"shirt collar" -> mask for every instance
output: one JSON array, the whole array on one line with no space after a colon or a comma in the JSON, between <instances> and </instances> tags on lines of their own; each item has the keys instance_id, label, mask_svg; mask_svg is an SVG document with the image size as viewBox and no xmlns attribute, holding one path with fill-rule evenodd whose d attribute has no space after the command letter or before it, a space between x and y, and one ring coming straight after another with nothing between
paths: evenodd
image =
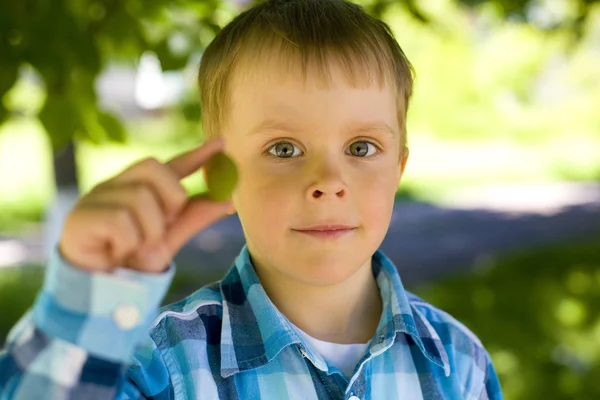
<instances>
[{"instance_id":1,"label":"shirt collar","mask_svg":"<svg viewBox=\"0 0 600 400\"><path fill-rule=\"evenodd\" d=\"M302 342L298 334L270 300L260 282L252 264L247 246L245 244L231 268L221 282L221 290L223 301L223 309L221 335L221 374L224 378L245 370L257 368L271 361L286 347L292 344ZM432 326L421 313L412 306L394 265L382 252L378 251L373 255L372 266L383 302L383 311L378 328L370 348L371 353L383 351L392 345L398 332L409 335L424 355L434 363L444 369L446 376L450 373L448 357L440 338ZM326 370L326 366L321 358L310 357L317 367Z\"/></svg>"},{"instance_id":2,"label":"shirt collar","mask_svg":"<svg viewBox=\"0 0 600 400\"><path fill-rule=\"evenodd\" d=\"M396 267L391 260L378 250L373 256L372 263L373 273L376 278L383 302L383 313L376 334L371 352L375 352L382 348L388 348L393 344L397 333L402 333L408 335L426 357L444 370L446 376L450 376L450 365L447 353L438 334L423 313L419 311L409 299L409 293L405 290Z\"/></svg>"}]
</instances>

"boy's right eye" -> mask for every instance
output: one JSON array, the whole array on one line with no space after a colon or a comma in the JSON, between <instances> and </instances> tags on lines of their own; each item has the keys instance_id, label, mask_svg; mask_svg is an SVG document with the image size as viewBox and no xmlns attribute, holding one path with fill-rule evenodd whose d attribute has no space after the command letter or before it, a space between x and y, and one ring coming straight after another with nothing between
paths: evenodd
<instances>
[{"instance_id":1,"label":"boy's right eye","mask_svg":"<svg viewBox=\"0 0 600 400\"><path fill-rule=\"evenodd\" d=\"M275 144L269 148L268 152L273 155L279 158L289 158L296 157L302 154L302 151L296 146L292 143L288 141L282 141Z\"/></svg>"}]
</instances>

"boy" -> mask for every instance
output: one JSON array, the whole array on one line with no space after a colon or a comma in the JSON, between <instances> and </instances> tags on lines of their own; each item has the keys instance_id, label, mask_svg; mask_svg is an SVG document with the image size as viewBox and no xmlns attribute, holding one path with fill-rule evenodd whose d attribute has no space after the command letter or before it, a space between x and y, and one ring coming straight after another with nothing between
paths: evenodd
<instances>
[{"instance_id":1,"label":"boy","mask_svg":"<svg viewBox=\"0 0 600 400\"><path fill-rule=\"evenodd\" d=\"M405 291L394 266L378 249L390 223L395 193L408 158L405 118L412 87L411 66L385 25L344 0L273 0L242 13L217 36L204 54L199 75L204 127L209 143L164 163L146 159L100 185L82 198L69 215L56 253L49 266L44 288L32 309L10 333L6 351L0 355L0 399L57 399L75 398L224 399L500 399L502 395L489 356L477 338L453 318ZM182 301L156 312L175 270L169 260L190 237L220 217L235 210L239 215L247 243L222 281L203 288ZM225 148L240 168L241 178L230 202L215 203L204 198L188 199L178 180L199 169L211 155Z\"/></svg>"}]
</instances>

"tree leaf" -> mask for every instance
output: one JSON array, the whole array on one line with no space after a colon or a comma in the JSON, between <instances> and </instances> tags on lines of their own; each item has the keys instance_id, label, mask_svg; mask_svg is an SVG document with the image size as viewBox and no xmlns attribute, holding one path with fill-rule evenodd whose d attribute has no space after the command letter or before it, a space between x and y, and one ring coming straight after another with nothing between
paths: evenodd
<instances>
[{"instance_id":1,"label":"tree leaf","mask_svg":"<svg viewBox=\"0 0 600 400\"><path fill-rule=\"evenodd\" d=\"M17 79L18 75L18 63L15 61L1 60L0 63L0 101L4 94L13 86Z\"/></svg>"},{"instance_id":2,"label":"tree leaf","mask_svg":"<svg viewBox=\"0 0 600 400\"><path fill-rule=\"evenodd\" d=\"M83 127L79 108L68 95L57 95L50 92L44 106L38 116L45 128L51 140L52 145L54 149L60 148L70 141L75 135L77 131L81 131Z\"/></svg>"},{"instance_id":3,"label":"tree leaf","mask_svg":"<svg viewBox=\"0 0 600 400\"><path fill-rule=\"evenodd\" d=\"M123 125L120 120L113 114L106 112L98 112L98 121L104 130L108 139L120 143L125 143L126 139L126 131Z\"/></svg>"}]
</instances>

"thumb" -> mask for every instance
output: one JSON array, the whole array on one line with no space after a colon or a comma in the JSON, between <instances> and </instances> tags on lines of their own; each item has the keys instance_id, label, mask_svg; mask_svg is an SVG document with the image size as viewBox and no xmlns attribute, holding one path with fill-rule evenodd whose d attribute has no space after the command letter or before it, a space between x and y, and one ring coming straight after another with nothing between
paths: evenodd
<instances>
[{"instance_id":1,"label":"thumb","mask_svg":"<svg viewBox=\"0 0 600 400\"><path fill-rule=\"evenodd\" d=\"M233 206L230 200L222 202L216 202L205 195L203 195L190 199L182 211L168 227L165 238L165 242L172 255L175 255L179 250L189 239L228 214L232 214L234 210Z\"/></svg>"}]
</instances>

